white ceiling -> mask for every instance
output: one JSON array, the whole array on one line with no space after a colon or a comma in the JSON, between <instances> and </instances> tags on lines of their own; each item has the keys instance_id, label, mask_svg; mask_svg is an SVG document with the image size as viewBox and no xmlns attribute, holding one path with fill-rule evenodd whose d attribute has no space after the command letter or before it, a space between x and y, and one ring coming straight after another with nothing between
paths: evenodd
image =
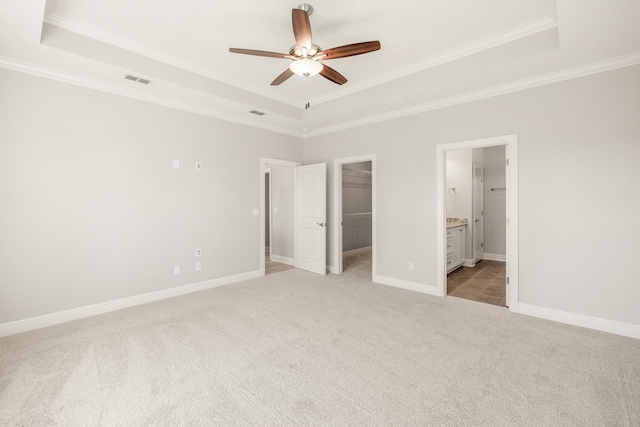
<instances>
[{"instance_id":1,"label":"white ceiling","mask_svg":"<svg viewBox=\"0 0 640 427\"><path fill-rule=\"evenodd\" d=\"M344 1L324 0L312 4L316 10L311 17L314 43L326 48L363 41L381 40L381 51L327 62L350 80L340 87L319 76L307 78L295 76L276 88L269 83L289 65L287 60L229 54L230 47L286 52L294 43L291 25L291 10L299 3L281 0L232 2L196 0L173 1L5 0L0 5L0 65L91 87L123 94L300 136L304 127L313 133L420 107L490 88L640 51L640 0L449 0ZM154 82L148 87L122 79L128 73L149 78ZM253 107L268 113L260 118L247 114ZM386 104L400 99L395 110ZM309 101L311 109L302 108Z\"/></svg>"}]
</instances>

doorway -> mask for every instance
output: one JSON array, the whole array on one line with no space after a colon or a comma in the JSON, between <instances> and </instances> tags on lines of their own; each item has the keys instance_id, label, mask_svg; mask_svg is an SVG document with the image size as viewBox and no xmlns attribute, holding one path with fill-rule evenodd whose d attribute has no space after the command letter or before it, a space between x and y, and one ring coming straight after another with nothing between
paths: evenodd
<instances>
[{"instance_id":1,"label":"doorway","mask_svg":"<svg viewBox=\"0 0 640 427\"><path fill-rule=\"evenodd\" d=\"M516 312L518 303L517 192L517 135L437 145L438 215L437 253L438 259L438 288L443 296L448 295L507 307Z\"/></svg>"},{"instance_id":2,"label":"doorway","mask_svg":"<svg viewBox=\"0 0 640 427\"><path fill-rule=\"evenodd\" d=\"M366 271L374 279L376 270L376 158L375 154L338 159L334 160L334 206L335 220L332 273L339 274L346 272L353 274L358 274Z\"/></svg>"},{"instance_id":3,"label":"doorway","mask_svg":"<svg viewBox=\"0 0 640 427\"><path fill-rule=\"evenodd\" d=\"M261 207L260 211L261 225L260 263L262 275L277 273L293 268L294 260L294 189L295 169L301 163L281 160L261 158L261 187L260 191L261 199Z\"/></svg>"}]
</instances>

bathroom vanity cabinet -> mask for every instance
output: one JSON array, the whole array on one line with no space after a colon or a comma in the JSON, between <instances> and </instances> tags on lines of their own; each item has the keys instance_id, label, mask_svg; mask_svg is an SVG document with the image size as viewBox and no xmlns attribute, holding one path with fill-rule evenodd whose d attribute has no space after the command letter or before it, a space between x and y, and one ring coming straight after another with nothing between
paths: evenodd
<instances>
[{"instance_id":1,"label":"bathroom vanity cabinet","mask_svg":"<svg viewBox=\"0 0 640 427\"><path fill-rule=\"evenodd\" d=\"M447 273L448 273L463 265L465 258L465 240L466 242L465 233L466 225L461 225L459 226L447 228L446 233L446 249Z\"/></svg>"}]
</instances>

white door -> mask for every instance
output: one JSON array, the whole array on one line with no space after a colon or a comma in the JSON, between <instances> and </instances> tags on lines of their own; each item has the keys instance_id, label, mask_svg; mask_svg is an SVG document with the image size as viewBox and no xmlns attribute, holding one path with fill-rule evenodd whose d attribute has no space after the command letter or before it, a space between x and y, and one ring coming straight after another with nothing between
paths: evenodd
<instances>
[{"instance_id":1,"label":"white door","mask_svg":"<svg viewBox=\"0 0 640 427\"><path fill-rule=\"evenodd\" d=\"M296 200L296 219L294 255L294 263L295 267L326 276L326 168L326 163L315 164L297 167L295 172Z\"/></svg>"},{"instance_id":2,"label":"white door","mask_svg":"<svg viewBox=\"0 0 640 427\"><path fill-rule=\"evenodd\" d=\"M473 212L474 222L473 226L474 262L484 259L484 253L483 244L484 238L483 227L484 223L483 218L483 170L482 166L474 164L473 187Z\"/></svg>"}]
</instances>

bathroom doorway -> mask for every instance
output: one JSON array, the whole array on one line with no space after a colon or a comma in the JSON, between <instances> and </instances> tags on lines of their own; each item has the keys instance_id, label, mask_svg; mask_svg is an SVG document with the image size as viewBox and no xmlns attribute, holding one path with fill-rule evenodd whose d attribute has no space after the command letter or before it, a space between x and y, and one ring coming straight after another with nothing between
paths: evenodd
<instances>
[{"instance_id":1,"label":"bathroom doorway","mask_svg":"<svg viewBox=\"0 0 640 427\"><path fill-rule=\"evenodd\" d=\"M442 260L438 277L443 296L452 296L516 309L517 301L517 228L517 183L515 174L516 136L508 136L438 146L439 186L438 190L439 222L443 227L439 231L439 256Z\"/></svg>"}]
</instances>

